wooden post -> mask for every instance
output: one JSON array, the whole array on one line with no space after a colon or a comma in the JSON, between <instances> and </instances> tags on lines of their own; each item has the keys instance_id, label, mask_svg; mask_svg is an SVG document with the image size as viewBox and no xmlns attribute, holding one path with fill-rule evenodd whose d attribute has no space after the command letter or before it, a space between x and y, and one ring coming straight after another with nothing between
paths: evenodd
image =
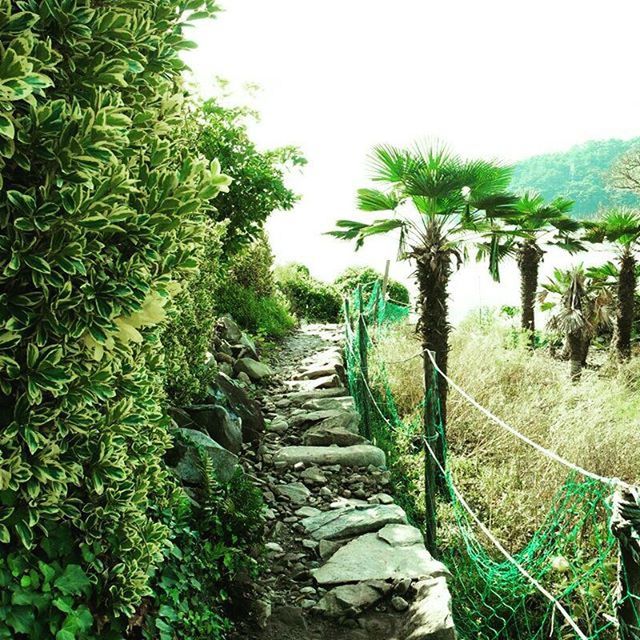
<instances>
[{"instance_id":1,"label":"wooden post","mask_svg":"<svg viewBox=\"0 0 640 640\"><path fill-rule=\"evenodd\" d=\"M613 498L613 508L610 525L612 533L619 541L617 600L616 611L618 623L618 639L623 640L638 640L640 636L640 491L637 487L617 488Z\"/></svg>"},{"instance_id":2,"label":"wooden post","mask_svg":"<svg viewBox=\"0 0 640 640\"><path fill-rule=\"evenodd\" d=\"M436 468L437 463L434 458L437 454L437 443L438 433L435 425L437 406L437 389L434 383L434 367L426 352L423 356L423 363L425 386L424 431L425 444L424 449L425 521L425 545L432 556L438 557L437 542L437 525L436 502L437 486L436 482L437 472Z\"/></svg>"},{"instance_id":3,"label":"wooden post","mask_svg":"<svg viewBox=\"0 0 640 640\"><path fill-rule=\"evenodd\" d=\"M371 436L369 409L369 404L370 400L368 386L368 345L366 329L366 322L363 311L363 305L362 286L359 284L357 292L359 309L358 324L358 343L360 371L360 390L362 401L363 413L362 417L363 423L363 427L362 432L365 437L370 440Z\"/></svg>"},{"instance_id":4,"label":"wooden post","mask_svg":"<svg viewBox=\"0 0 640 640\"><path fill-rule=\"evenodd\" d=\"M384 276L382 283L382 297L383 301L386 301L390 267L390 260L386 260Z\"/></svg>"}]
</instances>

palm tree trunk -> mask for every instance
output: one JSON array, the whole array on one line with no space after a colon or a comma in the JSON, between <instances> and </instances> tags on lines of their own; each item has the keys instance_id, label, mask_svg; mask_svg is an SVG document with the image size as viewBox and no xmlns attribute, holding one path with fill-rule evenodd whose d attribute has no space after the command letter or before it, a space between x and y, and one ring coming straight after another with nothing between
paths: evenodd
<instances>
[{"instance_id":1,"label":"palm tree trunk","mask_svg":"<svg viewBox=\"0 0 640 640\"><path fill-rule=\"evenodd\" d=\"M435 257L429 251L417 256L417 278L420 294L420 316L419 329L421 336L423 349L434 353L436 362L441 371L447 373L449 328L448 317L448 284L451 271L450 256L446 253L436 253ZM448 386L446 380L440 375L436 376L436 394L431 399L433 405L425 409L425 437L432 437L431 427L428 423L434 416L440 420L440 437L430 442L441 465L445 467L446 429L447 410L446 406ZM424 363L425 389L430 390L434 384L434 371L430 359L425 355L423 359ZM436 482L442 493L446 496L446 487L444 475L438 469L435 474ZM431 471L425 469L426 473Z\"/></svg>"},{"instance_id":2,"label":"palm tree trunk","mask_svg":"<svg viewBox=\"0 0 640 640\"><path fill-rule=\"evenodd\" d=\"M521 298L522 316L521 323L522 329L529 335L529 344L532 349L535 345L535 300L538 284L538 280L539 264L542 256L542 252L535 241L526 241L521 244L517 257L518 265L520 270L521 288Z\"/></svg>"},{"instance_id":3,"label":"palm tree trunk","mask_svg":"<svg viewBox=\"0 0 640 640\"><path fill-rule=\"evenodd\" d=\"M623 360L630 358L631 354L631 337L634 313L634 307L636 284L636 260L632 253L626 248L621 258L618 285L617 336L616 346L619 358Z\"/></svg>"},{"instance_id":4,"label":"palm tree trunk","mask_svg":"<svg viewBox=\"0 0 640 640\"><path fill-rule=\"evenodd\" d=\"M584 340L580 332L576 331L568 334L567 338L570 354L570 374L572 383L580 381L585 354L584 351Z\"/></svg>"}]
</instances>

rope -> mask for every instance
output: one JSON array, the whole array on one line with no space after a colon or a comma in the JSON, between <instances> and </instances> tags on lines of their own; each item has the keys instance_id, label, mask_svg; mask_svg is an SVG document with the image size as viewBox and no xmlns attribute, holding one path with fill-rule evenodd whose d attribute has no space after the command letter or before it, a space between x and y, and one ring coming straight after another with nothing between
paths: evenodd
<instances>
[{"instance_id":1,"label":"rope","mask_svg":"<svg viewBox=\"0 0 640 640\"><path fill-rule=\"evenodd\" d=\"M469 514L480 529L490 541L511 564L527 579L533 584L540 593L550 601L576 633L581 640L588 640L588 638L582 631L563 605L537 580L507 551L499 541L480 519L468 504L449 477L449 485L459 502ZM443 474L447 473L437 458L426 437L424 443L430 455Z\"/></svg>"},{"instance_id":2,"label":"rope","mask_svg":"<svg viewBox=\"0 0 640 640\"><path fill-rule=\"evenodd\" d=\"M566 459L555 452L544 447L522 433L495 415L479 403L440 369L435 359L434 353L426 348L424 351L428 356L436 371L447 381L449 385L478 410L498 425L542 454L576 472L584 476L610 486L630 489L632 486L618 478L614 478L600 475L590 471Z\"/></svg>"}]
</instances>

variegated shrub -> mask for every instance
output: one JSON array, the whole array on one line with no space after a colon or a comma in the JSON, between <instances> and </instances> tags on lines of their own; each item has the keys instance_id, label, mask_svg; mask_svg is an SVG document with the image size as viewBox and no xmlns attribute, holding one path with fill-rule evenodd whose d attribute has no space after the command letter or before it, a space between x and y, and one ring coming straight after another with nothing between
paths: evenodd
<instances>
[{"instance_id":1,"label":"variegated shrub","mask_svg":"<svg viewBox=\"0 0 640 640\"><path fill-rule=\"evenodd\" d=\"M184 21L212 15L216 9L213 0L0 0L0 638L122 638L118 625L130 615L146 593L149 570L159 558L167 535L149 508L166 486L161 459L169 440L161 408L159 327L176 288L175 282L196 265L209 201L228 183L217 164L201 161L185 143L184 121L189 111L182 94L180 50L193 46L183 35Z\"/></svg>"}]
</instances>

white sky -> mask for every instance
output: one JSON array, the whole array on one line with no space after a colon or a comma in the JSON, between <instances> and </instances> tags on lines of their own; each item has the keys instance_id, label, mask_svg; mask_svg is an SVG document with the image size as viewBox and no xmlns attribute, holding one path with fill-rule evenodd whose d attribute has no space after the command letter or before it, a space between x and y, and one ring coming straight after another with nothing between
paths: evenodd
<instances>
[{"instance_id":1,"label":"white sky","mask_svg":"<svg viewBox=\"0 0 640 640\"><path fill-rule=\"evenodd\" d=\"M438 137L460 154L513 161L535 154L561 150L590 139L629 138L640 134L640 92L637 45L640 3L632 0L324 0L220 0L225 9L215 21L200 22L191 35L200 47L186 56L202 94L211 93L215 76L222 76L237 86L251 82L263 88L252 102L263 117L252 133L261 146L299 145L309 162L302 175L293 175L289 183L304 197L292 212L274 214L268 226L277 262L299 261L307 264L318 278L331 279L350 264L370 264L382 270L386 259L395 259L395 244L389 239L377 239L354 256L353 245L320 235L332 228L337 218L356 218L355 189L367 185L366 156L373 145L380 143L409 144L418 139ZM516 273L507 273L502 288L492 285L481 268L473 265L453 278L453 317L481 304L518 303ZM408 264L393 264L392 275L408 282L411 276Z\"/></svg>"}]
</instances>

